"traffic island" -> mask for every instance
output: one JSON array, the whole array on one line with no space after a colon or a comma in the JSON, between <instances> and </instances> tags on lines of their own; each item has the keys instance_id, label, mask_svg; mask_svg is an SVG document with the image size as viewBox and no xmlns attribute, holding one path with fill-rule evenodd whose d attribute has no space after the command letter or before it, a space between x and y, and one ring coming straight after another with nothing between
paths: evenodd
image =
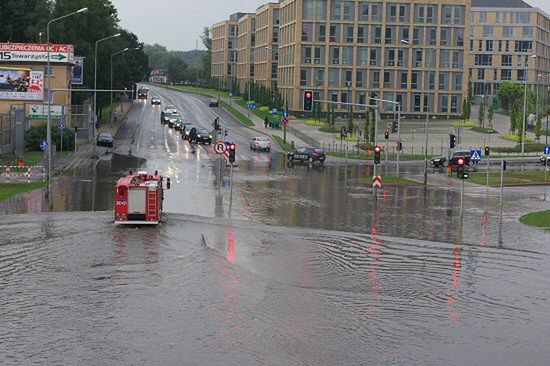
<instances>
[{"instance_id":1,"label":"traffic island","mask_svg":"<svg viewBox=\"0 0 550 366\"><path fill-rule=\"evenodd\" d=\"M382 187L387 186L422 186L424 185L420 182L400 177L382 177ZM368 184L372 184L373 180L373 177L367 177L366 180Z\"/></svg>"},{"instance_id":2,"label":"traffic island","mask_svg":"<svg viewBox=\"0 0 550 366\"><path fill-rule=\"evenodd\" d=\"M504 186L508 187L519 186L527 186L550 185L550 171L542 170L532 170L528 171L504 171ZM469 178L466 180L470 183L487 186L487 173L483 171L481 172L469 172ZM499 187L501 183L499 171L491 171L489 177L489 187ZM458 179L455 172L453 172L452 178Z\"/></svg>"},{"instance_id":3,"label":"traffic island","mask_svg":"<svg viewBox=\"0 0 550 366\"><path fill-rule=\"evenodd\" d=\"M520 218L520 222L526 225L541 228L546 231L550 233L550 210L544 211L536 212L525 215Z\"/></svg>"}]
</instances>

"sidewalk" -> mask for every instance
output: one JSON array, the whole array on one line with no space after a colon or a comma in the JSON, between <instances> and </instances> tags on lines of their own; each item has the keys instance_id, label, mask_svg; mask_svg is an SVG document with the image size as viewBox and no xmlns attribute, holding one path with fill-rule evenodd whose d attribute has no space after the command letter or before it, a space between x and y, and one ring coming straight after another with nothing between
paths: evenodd
<instances>
[{"instance_id":1,"label":"sidewalk","mask_svg":"<svg viewBox=\"0 0 550 366\"><path fill-rule=\"evenodd\" d=\"M77 144L77 150L65 157L61 158L54 158L53 164L55 172L62 172L69 169L82 168L93 168L99 161L97 157L106 153L108 148L101 146L95 146L96 142L95 139L83 144ZM112 136L116 136L119 129L125 124L127 116L133 105L132 100L123 102L121 112L119 108L116 113L117 117L116 121L110 127L108 121L101 125L97 132L102 131L107 131L111 132ZM94 152L94 147L96 147L95 155Z\"/></svg>"}]
</instances>

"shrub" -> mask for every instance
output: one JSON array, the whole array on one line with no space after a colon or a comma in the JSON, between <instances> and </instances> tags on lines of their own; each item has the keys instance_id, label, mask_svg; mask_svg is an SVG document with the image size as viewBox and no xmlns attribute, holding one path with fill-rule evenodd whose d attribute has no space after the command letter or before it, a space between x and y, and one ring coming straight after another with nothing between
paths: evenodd
<instances>
[{"instance_id":1,"label":"shrub","mask_svg":"<svg viewBox=\"0 0 550 366\"><path fill-rule=\"evenodd\" d=\"M259 110L265 112L269 110L269 107L265 106L263 106L259 108Z\"/></svg>"},{"instance_id":2,"label":"shrub","mask_svg":"<svg viewBox=\"0 0 550 366\"><path fill-rule=\"evenodd\" d=\"M305 123L307 126L311 126L324 127L325 125L325 123L320 121L310 120Z\"/></svg>"},{"instance_id":3,"label":"shrub","mask_svg":"<svg viewBox=\"0 0 550 366\"><path fill-rule=\"evenodd\" d=\"M354 142L359 142L359 138L354 136L351 136L347 135L349 136L345 139L344 139L345 141ZM341 140L342 140L340 134L336 134L335 137L336 139Z\"/></svg>"},{"instance_id":4,"label":"shrub","mask_svg":"<svg viewBox=\"0 0 550 366\"><path fill-rule=\"evenodd\" d=\"M506 140L515 142L519 143L521 142L520 135L507 134L501 137ZM533 139L531 138L527 138L526 136L525 141L525 143L532 143L533 141Z\"/></svg>"},{"instance_id":5,"label":"shrub","mask_svg":"<svg viewBox=\"0 0 550 366\"><path fill-rule=\"evenodd\" d=\"M470 121L466 122L457 122L459 121L452 123L451 126L456 127L474 127L476 126L474 122Z\"/></svg>"},{"instance_id":6,"label":"shrub","mask_svg":"<svg viewBox=\"0 0 550 366\"><path fill-rule=\"evenodd\" d=\"M47 137L47 126L45 123L38 126L34 126L30 128L26 135L26 139L25 143L27 151L40 151L40 146L41 142L46 141ZM70 150L74 149L74 131L71 129L66 129L63 133L63 150ZM52 126L52 143L56 145L57 150L60 150L61 146L61 132L57 126Z\"/></svg>"},{"instance_id":7,"label":"shrub","mask_svg":"<svg viewBox=\"0 0 550 366\"><path fill-rule=\"evenodd\" d=\"M295 116L289 116L289 119L292 120L296 120L299 119Z\"/></svg>"}]
</instances>

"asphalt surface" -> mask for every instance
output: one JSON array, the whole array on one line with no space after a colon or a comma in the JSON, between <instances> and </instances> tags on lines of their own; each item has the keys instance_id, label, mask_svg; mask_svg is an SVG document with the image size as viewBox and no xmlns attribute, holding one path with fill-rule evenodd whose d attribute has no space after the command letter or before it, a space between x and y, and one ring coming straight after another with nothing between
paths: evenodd
<instances>
[{"instance_id":1,"label":"asphalt surface","mask_svg":"<svg viewBox=\"0 0 550 366\"><path fill-rule=\"evenodd\" d=\"M370 166L287 164L285 154L250 151L247 140L256 133L242 126L221 109L207 107L207 98L152 87L150 93L179 108L186 119L208 128L217 114L231 131L230 138L238 144L237 166L232 173L212 160L211 146L190 146L177 132L160 123L160 108L143 101L136 104L118 135L114 151L101 156L96 170L76 169L58 178L55 185L54 213L44 213L44 192L36 191L1 203L0 286L0 359L3 365L39 364L148 365L334 365L367 364L383 365L544 364L550 355L550 321L547 314L550 295L550 234L519 224L518 217L525 213L549 208L550 192L546 187L506 189L502 227L500 223L498 190L466 184L462 221L460 217L460 194L455 182L430 171L430 180L439 180L438 188L388 187L375 196L369 187ZM157 227L114 227L112 214L114 181L129 170L156 170L173 180L172 189L166 193L164 222ZM402 170L405 177L420 178L423 172L414 166ZM499 226L503 233L503 245L498 244Z\"/></svg>"}]
</instances>

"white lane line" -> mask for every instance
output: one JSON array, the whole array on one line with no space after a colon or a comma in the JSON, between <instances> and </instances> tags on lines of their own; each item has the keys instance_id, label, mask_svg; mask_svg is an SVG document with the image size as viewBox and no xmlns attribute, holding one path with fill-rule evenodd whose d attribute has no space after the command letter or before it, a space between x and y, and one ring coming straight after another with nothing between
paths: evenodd
<instances>
[{"instance_id":1,"label":"white lane line","mask_svg":"<svg viewBox=\"0 0 550 366\"><path fill-rule=\"evenodd\" d=\"M163 134L164 136L164 144L167 152L170 154L170 149L168 144L167 133L166 129L165 129Z\"/></svg>"}]
</instances>

